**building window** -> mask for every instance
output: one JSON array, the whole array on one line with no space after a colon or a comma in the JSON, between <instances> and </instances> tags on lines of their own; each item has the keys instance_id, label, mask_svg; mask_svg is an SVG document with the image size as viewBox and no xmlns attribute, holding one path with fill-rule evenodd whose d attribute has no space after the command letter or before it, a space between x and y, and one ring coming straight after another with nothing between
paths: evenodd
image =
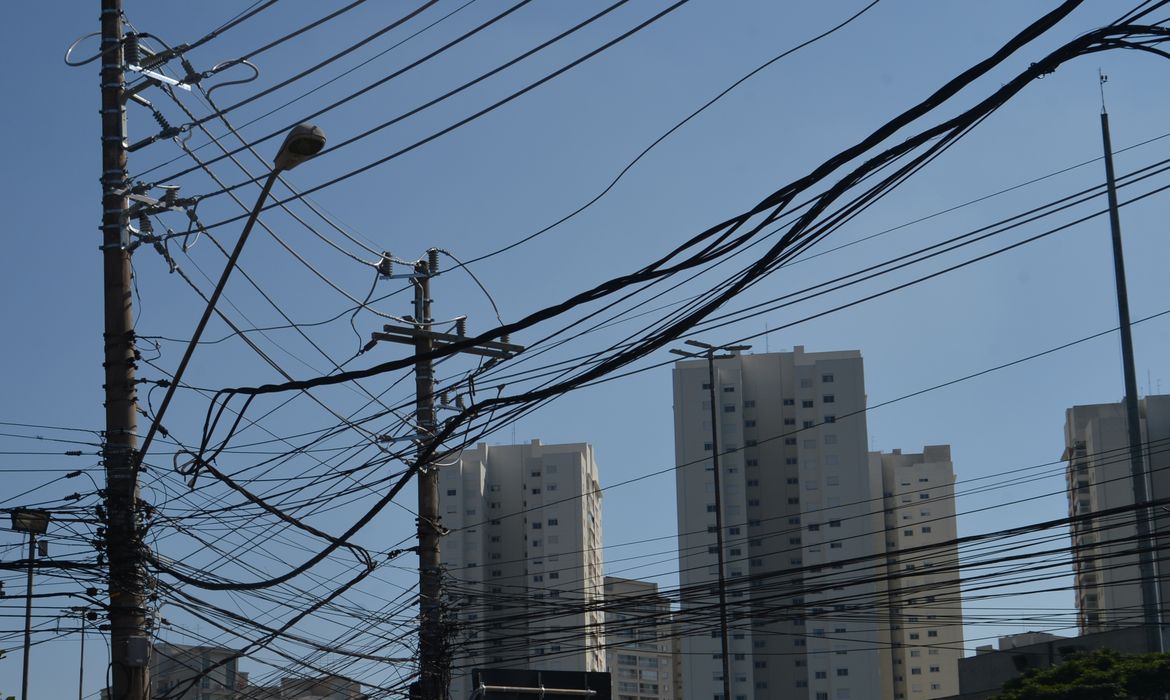
<instances>
[{"instance_id":1,"label":"building window","mask_svg":"<svg viewBox=\"0 0 1170 700\"><path fill-rule=\"evenodd\" d=\"M532 488L530 492L534 495L538 495L542 492L540 488Z\"/></svg>"},{"instance_id":2,"label":"building window","mask_svg":"<svg viewBox=\"0 0 1170 700\"><path fill-rule=\"evenodd\" d=\"M785 406L793 406L794 404L794 399L790 398L784 398L782 401L782 405Z\"/></svg>"},{"instance_id":3,"label":"building window","mask_svg":"<svg viewBox=\"0 0 1170 700\"><path fill-rule=\"evenodd\" d=\"M756 421L752 419L749 419L744 421L744 426L749 428L756 427Z\"/></svg>"},{"instance_id":4,"label":"building window","mask_svg":"<svg viewBox=\"0 0 1170 700\"><path fill-rule=\"evenodd\" d=\"M831 394L827 394L822 396L822 403L835 403L835 396Z\"/></svg>"},{"instance_id":5,"label":"building window","mask_svg":"<svg viewBox=\"0 0 1170 700\"><path fill-rule=\"evenodd\" d=\"M747 459L746 461L745 459L746 466L752 467L754 466L758 466L758 460L756 459Z\"/></svg>"},{"instance_id":6,"label":"building window","mask_svg":"<svg viewBox=\"0 0 1170 700\"><path fill-rule=\"evenodd\" d=\"M826 486L838 486L840 482L840 479L838 475L827 475L826 478Z\"/></svg>"},{"instance_id":7,"label":"building window","mask_svg":"<svg viewBox=\"0 0 1170 700\"><path fill-rule=\"evenodd\" d=\"M795 418L787 417L783 419L783 425L788 426L795 426Z\"/></svg>"},{"instance_id":8,"label":"building window","mask_svg":"<svg viewBox=\"0 0 1170 700\"><path fill-rule=\"evenodd\" d=\"M789 457L785 458L785 465L798 465L798 459L794 457Z\"/></svg>"},{"instance_id":9,"label":"building window","mask_svg":"<svg viewBox=\"0 0 1170 700\"><path fill-rule=\"evenodd\" d=\"M835 423L835 415L825 415L823 421L823 422L827 424L831 424Z\"/></svg>"},{"instance_id":10,"label":"building window","mask_svg":"<svg viewBox=\"0 0 1170 700\"><path fill-rule=\"evenodd\" d=\"M832 520L830 521L829 522L829 526L832 527L840 527L841 520Z\"/></svg>"},{"instance_id":11,"label":"building window","mask_svg":"<svg viewBox=\"0 0 1170 700\"><path fill-rule=\"evenodd\" d=\"M802 427L805 429L813 428L815 424L814 421L808 420L806 420L802 422Z\"/></svg>"},{"instance_id":12,"label":"building window","mask_svg":"<svg viewBox=\"0 0 1170 700\"><path fill-rule=\"evenodd\" d=\"M833 434L825 434L824 437L824 444L829 445L833 445L837 444L837 435Z\"/></svg>"},{"instance_id":13,"label":"building window","mask_svg":"<svg viewBox=\"0 0 1170 700\"><path fill-rule=\"evenodd\" d=\"M830 544L830 548L833 549L839 549L843 548L843 543L839 542L831 542Z\"/></svg>"},{"instance_id":14,"label":"building window","mask_svg":"<svg viewBox=\"0 0 1170 700\"><path fill-rule=\"evenodd\" d=\"M930 533L933 531L932 530L931 526L922 526L921 528L921 532L926 533Z\"/></svg>"},{"instance_id":15,"label":"building window","mask_svg":"<svg viewBox=\"0 0 1170 700\"><path fill-rule=\"evenodd\" d=\"M448 489L447 492L447 496L456 496L457 494L457 490L455 489Z\"/></svg>"},{"instance_id":16,"label":"building window","mask_svg":"<svg viewBox=\"0 0 1170 700\"><path fill-rule=\"evenodd\" d=\"M802 400L801 404L803 408L813 408L814 406L814 401L812 400Z\"/></svg>"},{"instance_id":17,"label":"building window","mask_svg":"<svg viewBox=\"0 0 1170 700\"><path fill-rule=\"evenodd\" d=\"M749 499L748 502L748 506L759 506L760 502L759 499Z\"/></svg>"},{"instance_id":18,"label":"building window","mask_svg":"<svg viewBox=\"0 0 1170 700\"><path fill-rule=\"evenodd\" d=\"M713 504L708 504L706 507L706 511L710 513L716 512L716 506Z\"/></svg>"},{"instance_id":19,"label":"building window","mask_svg":"<svg viewBox=\"0 0 1170 700\"><path fill-rule=\"evenodd\" d=\"M701 387L703 391L704 390L710 390L711 388L711 384L707 383L702 383Z\"/></svg>"},{"instance_id":20,"label":"building window","mask_svg":"<svg viewBox=\"0 0 1170 700\"><path fill-rule=\"evenodd\" d=\"M730 386L726 385L722 387L722 391L725 393L734 393L736 390L735 386Z\"/></svg>"},{"instance_id":21,"label":"building window","mask_svg":"<svg viewBox=\"0 0 1170 700\"><path fill-rule=\"evenodd\" d=\"M844 677L849 675L848 668L839 668L835 670L838 677Z\"/></svg>"},{"instance_id":22,"label":"building window","mask_svg":"<svg viewBox=\"0 0 1170 700\"><path fill-rule=\"evenodd\" d=\"M795 437L788 437L784 439L784 444L790 446L794 446L798 443Z\"/></svg>"},{"instance_id":23,"label":"building window","mask_svg":"<svg viewBox=\"0 0 1170 700\"><path fill-rule=\"evenodd\" d=\"M558 525L558 519L554 518L550 518L546 523L550 526L554 526Z\"/></svg>"},{"instance_id":24,"label":"building window","mask_svg":"<svg viewBox=\"0 0 1170 700\"><path fill-rule=\"evenodd\" d=\"M723 405L723 413L735 413L737 409L735 405Z\"/></svg>"},{"instance_id":25,"label":"building window","mask_svg":"<svg viewBox=\"0 0 1170 700\"><path fill-rule=\"evenodd\" d=\"M705 442L703 445L703 449L706 451L712 451L713 446L711 442Z\"/></svg>"}]
</instances>

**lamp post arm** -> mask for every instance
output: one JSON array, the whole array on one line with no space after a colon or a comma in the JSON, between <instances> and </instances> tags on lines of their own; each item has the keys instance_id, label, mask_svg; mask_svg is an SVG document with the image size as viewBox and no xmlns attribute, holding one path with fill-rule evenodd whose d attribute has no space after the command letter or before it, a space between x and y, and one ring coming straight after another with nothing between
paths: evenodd
<instances>
[{"instance_id":1,"label":"lamp post arm","mask_svg":"<svg viewBox=\"0 0 1170 700\"><path fill-rule=\"evenodd\" d=\"M264 183L263 188L248 218L215 288L208 300L207 305L161 402L153 420L133 461L135 470L141 466L153 439L161 424L164 415L180 383L184 373L231 274L241 254L243 248L281 170L278 166L272 170Z\"/></svg>"}]
</instances>

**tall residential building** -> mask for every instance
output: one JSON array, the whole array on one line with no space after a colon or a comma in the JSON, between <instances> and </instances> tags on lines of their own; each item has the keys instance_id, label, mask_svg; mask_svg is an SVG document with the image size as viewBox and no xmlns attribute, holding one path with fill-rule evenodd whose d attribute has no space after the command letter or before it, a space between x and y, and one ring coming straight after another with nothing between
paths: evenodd
<instances>
[{"instance_id":1,"label":"tall residential building","mask_svg":"<svg viewBox=\"0 0 1170 700\"><path fill-rule=\"evenodd\" d=\"M470 697L472 668L507 668L556 671L601 671L605 669L604 620L599 604L603 598L601 496L593 447L584 443L545 445L535 439L529 444L499 446L482 444L464 451L456 463L440 469L440 504L445 528L442 557L447 577L448 602L456 619L455 655L451 687L452 698L463 700Z\"/></svg>"},{"instance_id":2,"label":"tall residential building","mask_svg":"<svg viewBox=\"0 0 1170 700\"><path fill-rule=\"evenodd\" d=\"M862 357L858 351L807 353L799 345L791 352L733 356L716 360L717 436L713 437L707 360L677 362L674 373L676 474L682 604L678 617L682 633L683 692L688 700L721 700L723 693L721 643L718 619L718 554L712 455L719 448L730 637L732 700L773 697L818 700L900 700L894 686L905 665L894 663L894 634L921 634L888 612L891 592L887 582L887 541L899 542L886 537L885 492L899 502L898 487L884 487L884 457L869 455ZM891 471L898 474L900 462L912 462L911 455L890 455ZM955 601L949 601L950 624L961 626ZM929 453L931 478L943 447ZM914 697L940 697L945 692L929 690ZM935 527L915 511L914 522ZM951 478L938 493L950 495ZM922 673L933 673L924 661Z\"/></svg>"},{"instance_id":3,"label":"tall residential building","mask_svg":"<svg viewBox=\"0 0 1170 700\"><path fill-rule=\"evenodd\" d=\"M160 643L153 647L150 662L150 671L154 697L176 700L231 700L238 697L239 687L245 682L238 672L238 659L241 653L229 648L210 646L196 646Z\"/></svg>"},{"instance_id":4,"label":"tall residential building","mask_svg":"<svg viewBox=\"0 0 1170 700\"><path fill-rule=\"evenodd\" d=\"M1137 554L1133 553L1136 534L1133 512L1120 515L1074 521L1071 528L1079 624L1082 635L1142 624L1142 598ZM1124 402L1076 406L1066 411L1064 459L1067 463L1067 481L1070 516L1074 517L1109 509L1131 506L1135 503L1128 445L1128 432ZM1147 445L1145 466L1148 477L1148 494L1152 500L1170 498L1170 452L1167 447L1170 436L1170 395L1147 396L1139 402L1142 440ZM1161 575L1158 586L1163 619L1170 619L1170 581ZM1160 550L1170 545L1170 533L1166 533L1165 519L1157 511L1152 519ZM1170 565L1163 561L1158 564L1164 569Z\"/></svg>"},{"instance_id":5,"label":"tall residential building","mask_svg":"<svg viewBox=\"0 0 1170 700\"><path fill-rule=\"evenodd\" d=\"M949 446L926 446L921 454L903 454L901 450L870 454L871 470L881 470L886 537L889 624L893 670L893 691L895 700L923 700L959 694L958 662L963 655L962 617L954 494L954 475Z\"/></svg>"},{"instance_id":6,"label":"tall residential building","mask_svg":"<svg viewBox=\"0 0 1170 700\"><path fill-rule=\"evenodd\" d=\"M605 591L606 657L613 684L613 699L618 700L674 700L674 662L671 608L669 599L659 594L657 585L649 582L615 577L605 577Z\"/></svg>"}]
</instances>

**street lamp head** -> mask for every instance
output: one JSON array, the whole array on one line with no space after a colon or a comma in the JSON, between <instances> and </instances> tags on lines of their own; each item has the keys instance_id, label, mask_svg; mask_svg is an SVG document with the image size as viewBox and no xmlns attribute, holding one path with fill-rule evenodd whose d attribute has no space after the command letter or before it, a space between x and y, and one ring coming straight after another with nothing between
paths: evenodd
<instances>
[{"instance_id":1,"label":"street lamp head","mask_svg":"<svg viewBox=\"0 0 1170 700\"><path fill-rule=\"evenodd\" d=\"M320 128L310 124L300 124L290 130L279 150L274 162L274 170L279 171L290 170L301 163L314 157L324 148L326 141L325 133Z\"/></svg>"},{"instance_id":2,"label":"street lamp head","mask_svg":"<svg viewBox=\"0 0 1170 700\"><path fill-rule=\"evenodd\" d=\"M49 512L44 510L24 509L15 509L10 512L13 530L20 532L24 532L34 534L44 534L47 530L50 518Z\"/></svg>"},{"instance_id":3,"label":"street lamp head","mask_svg":"<svg viewBox=\"0 0 1170 700\"><path fill-rule=\"evenodd\" d=\"M714 349L714 346L703 342L691 339L684 340L685 344L709 350Z\"/></svg>"}]
</instances>

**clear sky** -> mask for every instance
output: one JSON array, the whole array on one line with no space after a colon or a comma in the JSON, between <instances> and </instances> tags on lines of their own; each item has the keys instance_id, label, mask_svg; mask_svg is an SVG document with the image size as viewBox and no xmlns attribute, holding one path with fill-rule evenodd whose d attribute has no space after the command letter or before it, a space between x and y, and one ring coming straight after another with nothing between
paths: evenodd
<instances>
[{"instance_id":1,"label":"clear sky","mask_svg":"<svg viewBox=\"0 0 1170 700\"><path fill-rule=\"evenodd\" d=\"M363 246L413 259L434 245L468 260L538 231L597 195L647 145L757 65L852 16L865 2L691 1L645 30L520 98L404 155L316 193L310 199L358 242L347 240L298 203L292 208L339 248L369 261ZM1056 2L883 0L855 23L755 75L653 149L598 203L561 227L471 268L507 322L641 265L705 228L745 209L862 137L1001 45ZM97 1L14 4L0 30L10 51L1 120L9 142L0 173L5 210L4 241L0 506L48 504L76 491L95 504L88 478L58 479L69 469L95 469L94 448L54 440L91 441L102 424L98 64L69 69L60 58L73 39L98 29ZM1104 72L1115 147L1120 174L1167 158L1170 65L1150 55L1116 51L1075 60L1026 89L933 163L810 252L861 242L778 271L728 307L740 309L998 221L1101 183L1098 69ZM860 349L871 405L1110 330L1116 323L1107 221L1098 216L1047 238L870 302L752 340L756 351ZM871 447L884 450L950 443L960 483L1053 462L1061 457L1064 409L1076 404L1118 401L1122 394L1118 337L1107 336L873 411L867 416ZM240 265L274 305L237 273L220 308L244 329L338 320L310 327L249 333L254 343L294 378L316 377L348 359L386 320L369 311L345 313L371 292L374 272L275 208L264 216L278 237L256 230ZM672 466L670 368L661 367L561 397L484 440L593 443L605 486ZM534 1L458 47L316 119L335 145L434 98L599 12L603 3ZM318 71L228 114L248 140L274 132L423 56L508 6L491 0L440 0L418 17ZM287 177L303 190L366 165L464 118L604 43L668 6L663 0L634 0L550 48L448 100L304 166ZM674 585L674 476L667 472L604 492L607 572ZM174 366L203 302L149 245L135 252L137 332L159 344L142 343L141 377L154 380ZM378 30L417 3L370 2L255 58L259 79L212 93L221 108L278 83ZM704 341L725 342L780 326L1096 212L1105 205L1101 197L908 270L701 334ZM1122 211L1132 312L1135 320L1166 311L1166 196L1155 194ZM959 499L961 536L1066 515L1062 472L1055 462L1024 483ZM1057 27L918 124L931 125L973 104L1051 49L1121 14L1130 3L1090 0ZM342 5L285 1L188 54L197 71L238 57ZM62 697L76 687L77 634L57 637L56 613L77 600L39 599L33 689L37 697ZM127 20L172 45L193 41L244 9L245 3L127 3ZM281 381L281 375L236 337L199 348L185 381L207 389ZM271 414L236 440L252 443L328 427L338 420L310 398L257 400L248 417ZM239 499L207 486L188 497L171 468L176 447L164 441L152 454L145 497L173 516ZM166 179L192 165L176 143L165 140L130 154L130 173L144 182L181 185L187 197L221 189L200 171ZM492 306L473 279L456 272L434 280L436 317L467 315L473 333L496 324ZM1170 390L1170 316L1134 327L1141 394ZM520 366L525 369L602 350L663 317L659 310L580 337ZM412 535L414 493L410 487L356 539L372 549L389 549ZM412 388L396 374L313 394L338 413L357 411L369 392L402 402ZM228 566L222 574L244 580L279 574L321 543L290 536L252 559L257 572ZM222 268L223 256L204 235L185 252L171 240L174 261L204 291ZM207 398L184 389L165 422L177 441L198 444ZM209 566L218 555L162 522L153 543L162 555ZM355 605L413 584L409 554L350 596ZM231 637L165 603L170 641ZM341 533L373 500L369 489L342 508L302 516L320 528ZM321 474L332 454L303 453L256 479ZM1060 626L1052 621L968 625L969 648L1005 633ZM684 300L721 280L722 267L668 292L637 312ZM240 207L221 194L199 203L198 216L207 225L239 216ZM22 608L10 597L0 628L0 648L18 647ZM51 546L54 557L93 556L72 523ZM218 466L231 472L256 464L279 443L221 456ZM15 693L20 681L19 650L0 662L0 692ZM1029 609L1073 609L1068 591L1019 599ZM148 110L129 106L131 142L158 131ZM238 553L242 532L180 521ZM173 125L189 121L166 94L143 92ZM104 657L88 646L86 693L100 688ZM402 347L380 344L347 369L401 357ZM20 558L20 537L0 529L0 561ZM410 314L407 293L374 303L381 314ZM290 616L240 599L237 610L271 622ZM248 179L226 159L210 167L229 185ZM1166 174L1123 189L1122 199L1166 185ZM161 217L154 228L185 231L188 218L179 212ZM401 467L393 462L359 476L368 487ZM239 231L238 220L210 230L229 247ZM529 345L559 326L548 323L513 341ZM4 573L8 595L24 591L21 574ZM204 340L224 339L231 331L217 318ZM469 368L458 359L440 368L441 379ZM56 580L44 591L79 591L82 585ZM209 113L200 99L183 95L196 116ZM383 280L374 287L374 299L401 287ZM458 8L450 17L387 52L390 47ZM248 76L235 67L205 84ZM248 185L237 192L248 207L259 189ZM212 134L234 143L223 124L210 121ZM353 432L325 447L362 442ZM263 166L244 152L244 164L256 174ZM305 629L332 636L325 621ZM478 387L491 396L503 378ZM665 351L636 366L664 363ZM276 142L257 146L269 158Z\"/></svg>"}]
</instances>

